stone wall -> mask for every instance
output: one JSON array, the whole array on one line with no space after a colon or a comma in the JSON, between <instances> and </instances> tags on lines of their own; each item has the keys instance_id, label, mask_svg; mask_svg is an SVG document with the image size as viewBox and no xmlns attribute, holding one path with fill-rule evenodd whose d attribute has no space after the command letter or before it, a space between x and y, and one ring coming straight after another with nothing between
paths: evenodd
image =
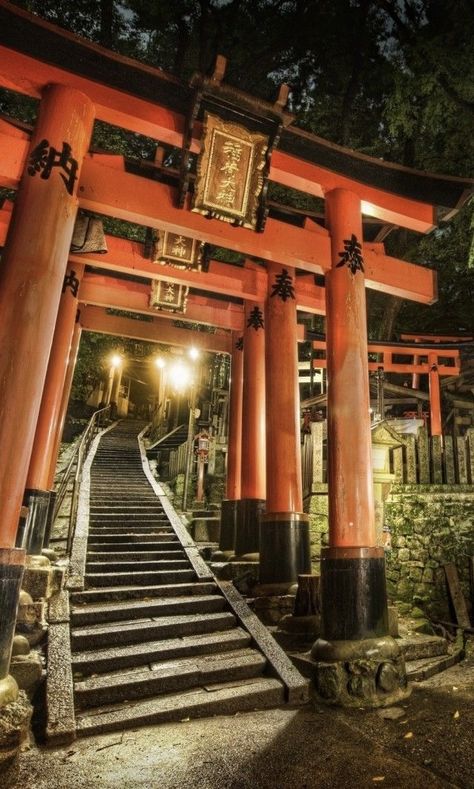
<instances>
[{"instance_id":1,"label":"stone wall","mask_svg":"<svg viewBox=\"0 0 474 789\"><path fill-rule=\"evenodd\" d=\"M443 564L453 562L457 568L463 591L469 607L470 593L468 557L474 555L474 486L453 486L413 486L394 488L385 507L385 521L392 531L392 549L387 552L387 586L389 597L396 602L401 613L407 613L416 606L432 617L453 621L449 608Z\"/></svg>"},{"instance_id":2,"label":"stone wall","mask_svg":"<svg viewBox=\"0 0 474 789\"><path fill-rule=\"evenodd\" d=\"M449 608L443 565L451 561L456 565L465 597L470 608L470 591L468 557L474 555L474 487L470 485L404 485L393 489L385 505L385 524L391 528L391 549L386 551L387 563L387 588L389 600L396 603L400 614L405 615L423 612L433 618L453 621ZM307 502L307 510L310 515L310 526L313 572L320 573L319 559L321 550L327 543L328 521L328 499L321 484L321 493L312 495Z\"/></svg>"}]
</instances>

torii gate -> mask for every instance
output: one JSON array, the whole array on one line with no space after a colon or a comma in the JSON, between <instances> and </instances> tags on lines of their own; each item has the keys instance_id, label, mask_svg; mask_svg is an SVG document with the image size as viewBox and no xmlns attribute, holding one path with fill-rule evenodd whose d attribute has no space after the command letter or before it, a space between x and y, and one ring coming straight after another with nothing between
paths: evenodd
<instances>
[{"instance_id":1,"label":"torii gate","mask_svg":"<svg viewBox=\"0 0 474 789\"><path fill-rule=\"evenodd\" d=\"M416 346L404 345L391 345L387 343L369 343L367 347L368 354L376 354L383 358L379 361L368 361L368 370L372 372L387 372L419 375L423 374L428 375L429 381L430 410L430 431L432 436L442 436L440 377L445 376L458 376L460 372L460 353L458 348L437 348L435 344L426 345L426 340L423 345ZM327 365L327 358L315 358L313 362L314 369L324 369ZM313 349L326 352L326 343L322 340L314 340L312 343ZM394 360L394 356L410 357L403 362ZM427 356L426 362L421 358Z\"/></svg>"},{"instance_id":2,"label":"torii gate","mask_svg":"<svg viewBox=\"0 0 474 789\"><path fill-rule=\"evenodd\" d=\"M260 592L284 591L310 568L308 517L302 512L297 365L297 271L303 271L314 305L320 295L307 274L325 274L328 364L328 426L331 448L328 473L330 497L329 543L322 560L323 637L313 647L314 670L322 693L328 661L340 679L347 666L370 655L374 693L386 699L400 692L405 680L397 649L388 637L383 551L376 549L371 477L365 286L428 304L436 299L434 272L385 255L382 243L363 243L362 214L423 233L460 206L473 182L418 173L351 152L294 128L279 101L273 106L222 86L222 69L191 87L161 72L90 44L0 0L0 86L42 99L33 136L4 122L0 129L0 184L18 191L6 239L0 275L0 450L4 459L0 466L0 576L10 584L9 603L2 608L0 678L14 694L7 672L18 592L25 559L23 550L14 547L19 512L27 479L49 359L58 358L56 389L63 391L67 365L54 351L73 337L72 307L58 309L62 290L66 301L74 302L81 271L66 267L77 207L214 244L266 262L266 270L249 260L240 276L234 268L211 264L208 272L168 270L162 275L133 243L111 245L109 256L82 256L79 262L155 279L163 279L225 294L234 277L244 299L243 356L243 419L237 551L244 555L255 547L259 505L266 502L260 533ZM87 153L94 117L182 148L185 162L208 132L196 116L203 95L250 119L252 127L269 129L266 159L262 160L263 177L326 199L327 228L309 221L301 228L270 217L264 225L261 208L257 225L236 227L191 211L185 167L177 187L152 178L128 170L121 156ZM332 695L341 702L350 683L344 673Z\"/></svg>"}]
</instances>

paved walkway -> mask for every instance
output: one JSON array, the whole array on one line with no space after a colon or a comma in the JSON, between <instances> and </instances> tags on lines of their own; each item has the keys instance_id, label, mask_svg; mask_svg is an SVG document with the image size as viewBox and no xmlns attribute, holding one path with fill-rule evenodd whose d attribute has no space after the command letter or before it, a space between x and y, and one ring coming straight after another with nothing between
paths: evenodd
<instances>
[{"instance_id":1,"label":"paved walkway","mask_svg":"<svg viewBox=\"0 0 474 789\"><path fill-rule=\"evenodd\" d=\"M280 709L145 728L76 741L70 746L52 750L34 746L19 757L2 778L2 789L92 789L144 787L148 789L317 789L380 786L395 789L437 789L443 787L474 788L474 657L417 686L410 698L397 709L401 717L394 719L382 718L380 711L342 710L311 706L296 710Z\"/></svg>"}]
</instances>

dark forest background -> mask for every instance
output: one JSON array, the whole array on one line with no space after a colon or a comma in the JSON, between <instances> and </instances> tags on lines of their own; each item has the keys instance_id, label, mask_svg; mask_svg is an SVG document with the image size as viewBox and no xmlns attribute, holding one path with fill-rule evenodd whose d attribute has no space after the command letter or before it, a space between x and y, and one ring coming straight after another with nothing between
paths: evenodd
<instances>
[{"instance_id":1,"label":"dark forest background","mask_svg":"<svg viewBox=\"0 0 474 789\"><path fill-rule=\"evenodd\" d=\"M264 98L274 100L281 82L290 84L290 110L295 113L297 125L327 139L376 157L423 170L457 176L474 176L474 0L131 0L120 2L113 0L24 0L16 4L97 43L170 72L187 81L195 71L210 72L218 52L229 58L225 81ZM438 269L439 302L431 308L368 291L370 337L389 340L402 330L474 332L474 266L473 227L474 204L472 198L454 220L424 237L402 230L393 230L385 241L388 253ZM153 149L134 134L121 135L97 124L95 142L131 156L153 157ZM303 196L293 195L292 200L306 209ZM278 200L278 186L272 185L272 196ZM12 110L4 99L3 112Z\"/></svg>"}]
</instances>

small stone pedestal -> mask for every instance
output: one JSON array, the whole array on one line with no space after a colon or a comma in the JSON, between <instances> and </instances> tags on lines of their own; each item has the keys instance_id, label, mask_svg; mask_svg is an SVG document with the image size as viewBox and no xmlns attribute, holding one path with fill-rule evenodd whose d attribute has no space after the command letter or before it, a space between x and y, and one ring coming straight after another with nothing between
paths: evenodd
<instances>
[{"instance_id":1,"label":"small stone pedestal","mask_svg":"<svg viewBox=\"0 0 474 789\"><path fill-rule=\"evenodd\" d=\"M16 692L16 699L2 706L0 701L0 769L5 766L14 759L21 747L29 741L30 722L33 711L32 707L28 700L24 691L19 692L15 682Z\"/></svg>"}]
</instances>

